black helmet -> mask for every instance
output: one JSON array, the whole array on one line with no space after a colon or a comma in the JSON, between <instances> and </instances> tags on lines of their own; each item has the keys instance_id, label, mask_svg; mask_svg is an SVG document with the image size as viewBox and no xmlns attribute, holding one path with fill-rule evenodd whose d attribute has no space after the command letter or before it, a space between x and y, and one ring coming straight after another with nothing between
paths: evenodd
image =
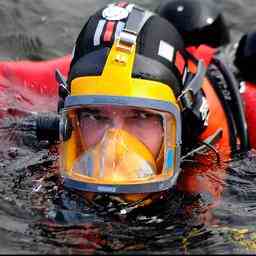
<instances>
[{"instance_id":1,"label":"black helmet","mask_svg":"<svg viewBox=\"0 0 256 256\"><path fill-rule=\"evenodd\" d=\"M229 43L230 39L229 31L223 16L220 11L216 6L211 3L204 0L165 0L157 7L156 12L161 16L165 18L175 26L182 35L185 42L186 46L205 44L209 45L213 47L218 47L223 45Z\"/></svg>"},{"instance_id":2,"label":"black helmet","mask_svg":"<svg viewBox=\"0 0 256 256\"><path fill-rule=\"evenodd\" d=\"M240 40L238 46L235 56L234 63L235 65L238 69L240 74L244 79L255 82L256 80L255 70L256 60L256 32L252 32L243 35Z\"/></svg>"}]
</instances>

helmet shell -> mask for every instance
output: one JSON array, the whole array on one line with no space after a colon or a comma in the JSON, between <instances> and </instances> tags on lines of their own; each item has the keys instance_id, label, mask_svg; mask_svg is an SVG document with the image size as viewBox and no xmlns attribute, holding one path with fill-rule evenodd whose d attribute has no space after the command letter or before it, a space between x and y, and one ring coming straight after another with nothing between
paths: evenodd
<instances>
[{"instance_id":1,"label":"helmet shell","mask_svg":"<svg viewBox=\"0 0 256 256\"><path fill-rule=\"evenodd\" d=\"M168 0L164 1L157 7L156 12L166 19L176 27L183 37L186 46L194 46L202 44L206 44L213 47L218 47L227 44L230 40L230 36L229 31L224 18L217 6L212 3L205 0Z\"/></svg>"}]
</instances>

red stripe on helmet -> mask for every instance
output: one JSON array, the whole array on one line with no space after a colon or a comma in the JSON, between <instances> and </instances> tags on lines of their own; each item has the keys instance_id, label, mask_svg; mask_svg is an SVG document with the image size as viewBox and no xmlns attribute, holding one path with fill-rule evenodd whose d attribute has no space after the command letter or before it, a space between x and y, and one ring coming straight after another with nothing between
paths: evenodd
<instances>
[{"instance_id":1,"label":"red stripe on helmet","mask_svg":"<svg viewBox=\"0 0 256 256\"><path fill-rule=\"evenodd\" d=\"M127 7L128 3L129 2L123 1L121 1L116 4L116 5L120 7L124 7L123 8Z\"/></svg>"},{"instance_id":2,"label":"red stripe on helmet","mask_svg":"<svg viewBox=\"0 0 256 256\"><path fill-rule=\"evenodd\" d=\"M104 35L104 39L103 37L104 42L107 42L111 41L112 36L114 31L115 22L113 21L108 21L106 25L106 29Z\"/></svg>"},{"instance_id":3,"label":"red stripe on helmet","mask_svg":"<svg viewBox=\"0 0 256 256\"><path fill-rule=\"evenodd\" d=\"M181 74L183 74L183 73L185 66L185 61L183 57L179 52L178 50L176 53L175 64Z\"/></svg>"}]
</instances>

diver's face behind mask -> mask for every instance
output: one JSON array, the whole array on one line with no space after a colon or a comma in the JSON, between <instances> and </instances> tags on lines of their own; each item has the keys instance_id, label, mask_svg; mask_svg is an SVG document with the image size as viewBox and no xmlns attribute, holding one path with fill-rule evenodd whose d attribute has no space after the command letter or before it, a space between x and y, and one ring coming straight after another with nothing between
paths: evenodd
<instances>
[{"instance_id":1,"label":"diver's face behind mask","mask_svg":"<svg viewBox=\"0 0 256 256\"><path fill-rule=\"evenodd\" d=\"M78 107L65 110L62 117L63 120L68 120L72 126L72 134L67 140L63 141L62 152L63 157L61 167L67 186L81 190L90 192L105 193L123 195L122 198L126 201L133 201L144 198L148 193L161 191L167 189L174 184L176 159L176 119L172 113L165 112L141 107L119 106L118 105L90 105L83 107Z\"/></svg>"},{"instance_id":2,"label":"diver's face behind mask","mask_svg":"<svg viewBox=\"0 0 256 256\"><path fill-rule=\"evenodd\" d=\"M124 146L128 149L129 144L140 144L155 159L158 155L163 141L163 132L164 134L162 117L158 114L141 109L128 108L113 106L105 106L99 107L91 107L79 110L78 115L82 138L84 142L84 147L87 149L94 147L98 144L105 142L105 146L109 147L110 145L116 149Z\"/></svg>"}]
</instances>

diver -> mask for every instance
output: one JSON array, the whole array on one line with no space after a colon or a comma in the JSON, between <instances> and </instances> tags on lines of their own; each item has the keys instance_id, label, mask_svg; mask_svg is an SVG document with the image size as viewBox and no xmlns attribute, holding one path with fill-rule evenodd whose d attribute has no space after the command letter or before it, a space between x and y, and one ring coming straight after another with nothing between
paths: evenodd
<instances>
[{"instance_id":1,"label":"diver","mask_svg":"<svg viewBox=\"0 0 256 256\"><path fill-rule=\"evenodd\" d=\"M161 16L165 18L172 23L181 35L185 43L186 47L191 46L198 46L204 44L214 48L227 45L230 41L230 34L228 26L224 16L221 11L216 4L211 1L195 0L163 0L157 7L155 11Z\"/></svg>"},{"instance_id":2,"label":"diver","mask_svg":"<svg viewBox=\"0 0 256 256\"><path fill-rule=\"evenodd\" d=\"M256 77L254 69L256 62L256 31L252 31L241 36L239 41L234 48L235 50L233 58L235 59L233 61L235 69L234 73L236 77L240 84L240 91L243 101L245 110L246 120L253 120L255 114L255 97ZM249 140L252 145L256 145L255 126L256 122L250 121L248 124L248 128Z\"/></svg>"},{"instance_id":3,"label":"diver","mask_svg":"<svg viewBox=\"0 0 256 256\"><path fill-rule=\"evenodd\" d=\"M166 1L159 6L155 13L124 1L110 4L92 15L82 29L76 41L67 79L59 72L55 72L59 86L58 115L53 117L39 117L37 121L37 138L58 141L60 149L60 169L64 187L77 191L90 203L94 205L100 203L119 206L120 212L125 213L132 209L151 205L155 202L164 201L170 191L181 191L188 194L204 193L213 208L221 197L228 160L237 155L247 152L253 145L249 143L246 117L238 83L234 76L216 49L228 41L227 29L221 15L213 11L203 12L206 16L198 15L198 11L190 12L191 29L182 30L179 24L179 16L171 13L178 12L187 17L188 6L194 10L192 1L182 0L178 1ZM217 33L221 36L212 46L208 40ZM213 163L219 164L220 168L213 168ZM195 21L195 17L201 17L202 21Z\"/></svg>"}]
</instances>

